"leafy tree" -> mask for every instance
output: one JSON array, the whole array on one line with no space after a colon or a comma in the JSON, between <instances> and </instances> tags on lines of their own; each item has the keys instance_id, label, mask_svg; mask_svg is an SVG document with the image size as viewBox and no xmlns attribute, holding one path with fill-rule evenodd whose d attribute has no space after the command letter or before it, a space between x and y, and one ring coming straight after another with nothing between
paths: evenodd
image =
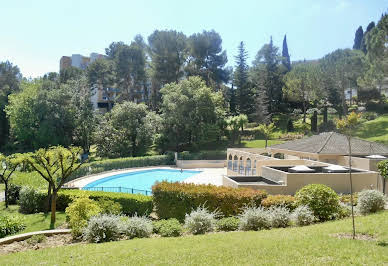
<instances>
[{"instance_id":1,"label":"leafy tree","mask_svg":"<svg viewBox=\"0 0 388 266\"><path fill-rule=\"evenodd\" d=\"M138 104L131 102L123 102L114 106L110 113L106 113L100 124L96 133L96 139L97 151L101 156L116 157L123 157L144 155L152 144L159 129L160 121L160 117L153 112L149 111L145 104Z\"/></svg>"},{"instance_id":2,"label":"leafy tree","mask_svg":"<svg viewBox=\"0 0 388 266\"><path fill-rule=\"evenodd\" d=\"M60 83L65 83L73 79L79 79L84 73L85 72L81 69L76 67L71 66L66 68L65 68L60 71L59 78Z\"/></svg>"},{"instance_id":3,"label":"leafy tree","mask_svg":"<svg viewBox=\"0 0 388 266\"><path fill-rule=\"evenodd\" d=\"M306 113L309 103L319 99L323 96L319 84L321 81L321 75L319 66L316 62L310 63L305 62L294 65L291 71L286 74L284 78L285 83L283 89L283 93L287 99L295 101L302 102L303 106L303 122L306 123Z\"/></svg>"},{"instance_id":4,"label":"leafy tree","mask_svg":"<svg viewBox=\"0 0 388 266\"><path fill-rule=\"evenodd\" d=\"M359 26L359 27L356 32L355 35L354 43L353 48L354 49L360 50L361 48L363 36L363 30L362 26Z\"/></svg>"},{"instance_id":5,"label":"leafy tree","mask_svg":"<svg viewBox=\"0 0 388 266\"><path fill-rule=\"evenodd\" d=\"M373 21L369 23L363 35L363 37L361 45L361 50L365 53L363 54L367 54L367 43L366 45L367 40L367 36L370 31L375 27L375 22Z\"/></svg>"},{"instance_id":6,"label":"leafy tree","mask_svg":"<svg viewBox=\"0 0 388 266\"><path fill-rule=\"evenodd\" d=\"M200 76L205 81L207 86L219 91L221 83L228 83L230 73L229 73L225 66L228 61L226 51L222 51L222 38L218 33L213 30L211 31L205 31L191 35L188 40L188 50L189 56L187 65L185 69L189 76Z\"/></svg>"},{"instance_id":7,"label":"leafy tree","mask_svg":"<svg viewBox=\"0 0 388 266\"><path fill-rule=\"evenodd\" d=\"M266 149L268 145L268 141L271 137L275 129L275 127L274 123L269 123L271 124L260 124L257 128L263 135L265 139L265 147Z\"/></svg>"},{"instance_id":8,"label":"leafy tree","mask_svg":"<svg viewBox=\"0 0 388 266\"><path fill-rule=\"evenodd\" d=\"M178 82L180 78L184 76L183 67L186 57L187 37L182 33L171 30L169 31L161 31L155 30L148 38L148 52L151 59L151 73L150 73L152 85L152 95L151 93L152 101L151 106L155 109L157 109L159 104L160 98L159 89L165 85L172 82Z\"/></svg>"},{"instance_id":9,"label":"leafy tree","mask_svg":"<svg viewBox=\"0 0 388 266\"><path fill-rule=\"evenodd\" d=\"M108 57L108 58L113 59L115 58L118 51L124 46L125 46L124 42L118 41L120 42L112 42L109 46L108 48L105 48L105 52Z\"/></svg>"},{"instance_id":10,"label":"leafy tree","mask_svg":"<svg viewBox=\"0 0 388 266\"><path fill-rule=\"evenodd\" d=\"M229 111L232 115L236 115L237 113L237 101L236 90L233 85L229 88L228 99L229 97Z\"/></svg>"},{"instance_id":11,"label":"leafy tree","mask_svg":"<svg viewBox=\"0 0 388 266\"><path fill-rule=\"evenodd\" d=\"M243 131L244 126L248 123L248 119L247 115L243 114L241 114L237 116L232 116L227 118L226 121L226 123L229 128L231 132L231 140L232 144L235 144L237 139L238 141L238 143L241 144L241 138L240 129Z\"/></svg>"},{"instance_id":12,"label":"leafy tree","mask_svg":"<svg viewBox=\"0 0 388 266\"><path fill-rule=\"evenodd\" d=\"M289 56L287 41L286 36L285 34L283 41L282 58L282 63L286 68L289 72L291 69L291 65L290 54Z\"/></svg>"},{"instance_id":13,"label":"leafy tree","mask_svg":"<svg viewBox=\"0 0 388 266\"><path fill-rule=\"evenodd\" d=\"M271 38L270 43L263 46L258 52L254 61L251 73L251 77L256 90L265 90L268 98L268 112L271 114L275 113L279 108L279 106L282 100L282 79L281 72L279 68L279 64L281 58L278 51L278 47L274 46ZM260 93L256 92L256 96Z\"/></svg>"},{"instance_id":14,"label":"leafy tree","mask_svg":"<svg viewBox=\"0 0 388 266\"><path fill-rule=\"evenodd\" d=\"M383 193L385 194L386 181L388 178L388 160L383 160L385 161L381 161L377 164L379 172L383 180Z\"/></svg>"},{"instance_id":15,"label":"leafy tree","mask_svg":"<svg viewBox=\"0 0 388 266\"><path fill-rule=\"evenodd\" d=\"M353 194L352 171L352 157L351 140L354 133L360 122L360 115L355 113L356 112L352 112L342 120L338 120L336 124L338 130L346 136L348 142L348 146L349 168L349 175L350 185L351 205L352 223L353 229L352 233L353 235L353 240L355 237L355 225L354 221Z\"/></svg>"},{"instance_id":16,"label":"leafy tree","mask_svg":"<svg viewBox=\"0 0 388 266\"><path fill-rule=\"evenodd\" d=\"M87 75L90 86L93 88L94 92L101 91L103 92L103 96L107 98L108 106L107 111L110 111L112 108L113 102L115 98L115 92L112 88L115 79L114 66L113 62L110 60L99 58L89 65L87 69Z\"/></svg>"},{"instance_id":17,"label":"leafy tree","mask_svg":"<svg viewBox=\"0 0 388 266\"><path fill-rule=\"evenodd\" d=\"M81 153L81 148L75 147L65 148L61 146L56 146L45 149L40 149L33 153L28 154L25 158L31 167L44 179L48 182L49 186L48 198L50 199L51 207L51 220L50 227L54 228L56 217L56 207L57 193L64 183L68 181L73 172L75 172L81 166L82 162L79 162L79 157Z\"/></svg>"},{"instance_id":18,"label":"leafy tree","mask_svg":"<svg viewBox=\"0 0 388 266\"><path fill-rule=\"evenodd\" d=\"M8 208L9 202L9 182L11 179L12 175L23 162L23 157L19 154L16 153L8 156L6 156L0 153L0 181L4 182L5 188L5 204L6 208Z\"/></svg>"},{"instance_id":19,"label":"leafy tree","mask_svg":"<svg viewBox=\"0 0 388 266\"><path fill-rule=\"evenodd\" d=\"M223 96L221 92L213 92L200 77L190 77L186 80L183 80L178 83L171 83L165 86L161 89L162 99L161 109L163 121L163 142L161 146L173 147L178 151L185 145L199 144L213 141L218 139L220 134L220 125L223 121L225 113Z\"/></svg>"},{"instance_id":20,"label":"leafy tree","mask_svg":"<svg viewBox=\"0 0 388 266\"><path fill-rule=\"evenodd\" d=\"M114 58L116 65L117 84L120 90L120 101L130 100L131 101L142 101L142 95L146 96L146 73L145 69L146 63L146 59L144 49L136 43L132 42L130 46L126 45L121 46L116 53Z\"/></svg>"},{"instance_id":21,"label":"leafy tree","mask_svg":"<svg viewBox=\"0 0 388 266\"><path fill-rule=\"evenodd\" d=\"M0 62L0 147L5 144L8 138L9 132L9 122L7 118L4 110L8 103L8 96L12 93L19 92L20 81L22 77L19 68L8 61Z\"/></svg>"},{"instance_id":22,"label":"leafy tree","mask_svg":"<svg viewBox=\"0 0 388 266\"><path fill-rule=\"evenodd\" d=\"M236 91L237 95L237 101L238 109L239 113L248 115L252 113L253 101L252 93L248 79L248 66L246 61L248 56L243 42L240 42L238 49L239 51L237 56L235 57L236 61L236 69L234 73L233 85L237 87Z\"/></svg>"},{"instance_id":23,"label":"leafy tree","mask_svg":"<svg viewBox=\"0 0 388 266\"><path fill-rule=\"evenodd\" d=\"M64 88L54 88L44 89L43 86L46 83L42 80L36 80L32 82L23 82L21 86L22 88L21 92L9 95L9 104L5 109L10 123L11 133L12 137L17 141L16 143L27 149L34 149L56 145L62 145L67 146L72 143L72 139L74 126L73 119L73 110L71 104L71 92Z\"/></svg>"}]
</instances>

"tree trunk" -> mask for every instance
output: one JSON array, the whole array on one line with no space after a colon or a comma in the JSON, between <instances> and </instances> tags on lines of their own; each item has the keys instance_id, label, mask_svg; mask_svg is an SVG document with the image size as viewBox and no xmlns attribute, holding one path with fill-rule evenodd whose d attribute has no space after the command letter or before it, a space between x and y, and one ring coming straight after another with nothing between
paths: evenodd
<instances>
[{"instance_id":1,"label":"tree trunk","mask_svg":"<svg viewBox=\"0 0 388 266\"><path fill-rule=\"evenodd\" d=\"M353 202L354 202L353 198L353 194L352 177L352 161L351 163L352 157L351 142L351 138L349 137L348 136L349 154L349 170L350 186L351 204L352 225L352 238L355 239L355 229L354 212L354 206Z\"/></svg>"},{"instance_id":2,"label":"tree trunk","mask_svg":"<svg viewBox=\"0 0 388 266\"><path fill-rule=\"evenodd\" d=\"M55 190L53 190L53 193L51 197L51 216L50 227L51 229L55 228L56 212L56 207L57 191Z\"/></svg>"},{"instance_id":3,"label":"tree trunk","mask_svg":"<svg viewBox=\"0 0 388 266\"><path fill-rule=\"evenodd\" d=\"M383 194L385 194L386 190L385 192L386 184L386 178L383 178Z\"/></svg>"},{"instance_id":4,"label":"tree trunk","mask_svg":"<svg viewBox=\"0 0 388 266\"><path fill-rule=\"evenodd\" d=\"M265 138L265 148L267 148L268 144L267 146L268 142L268 138Z\"/></svg>"},{"instance_id":5,"label":"tree trunk","mask_svg":"<svg viewBox=\"0 0 388 266\"><path fill-rule=\"evenodd\" d=\"M4 179L5 189L5 205L7 209L9 204L8 195L8 179L6 182Z\"/></svg>"},{"instance_id":6,"label":"tree trunk","mask_svg":"<svg viewBox=\"0 0 388 266\"><path fill-rule=\"evenodd\" d=\"M326 124L327 124L328 120L328 108L326 105L324 108L323 119L323 123Z\"/></svg>"},{"instance_id":7,"label":"tree trunk","mask_svg":"<svg viewBox=\"0 0 388 266\"><path fill-rule=\"evenodd\" d=\"M45 213L48 213L50 210L51 199L52 195L51 194L52 188L50 183L49 182L48 191L46 203L46 205L44 209L45 209Z\"/></svg>"},{"instance_id":8,"label":"tree trunk","mask_svg":"<svg viewBox=\"0 0 388 266\"><path fill-rule=\"evenodd\" d=\"M304 100L303 103L303 123L306 123L306 104Z\"/></svg>"}]
</instances>

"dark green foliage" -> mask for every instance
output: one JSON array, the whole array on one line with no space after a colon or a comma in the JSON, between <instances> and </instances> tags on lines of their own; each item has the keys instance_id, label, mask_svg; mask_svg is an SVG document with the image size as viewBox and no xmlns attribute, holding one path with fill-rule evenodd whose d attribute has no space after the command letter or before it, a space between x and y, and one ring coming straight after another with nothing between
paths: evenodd
<instances>
[{"instance_id":1,"label":"dark green foliage","mask_svg":"<svg viewBox=\"0 0 388 266\"><path fill-rule=\"evenodd\" d=\"M25 225L21 216L12 216L4 215L0 214L0 238L2 238L8 235L16 234L16 233L21 231L21 230L25 229L26 225Z\"/></svg>"},{"instance_id":2,"label":"dark green foliage","mask_svg":"<svg viewBox=\"0 0 388 266\"><path fill-rule=\"evenodd\" d=\"M16 204L19 199L20 192L21 188L21 186L13 184L10 184L8 194L9 204Z\"/></svg>"},{"instance_id":3,"label":"dark green foliage","mask_svg":"<svg viewBox=\"0 0 388 266\"><path fill-rule=\"evenodd\" d=\"M66 68L65 68L60 71L59 78L60 83L66 83L71 80L75 80L80 79L83 74L84 74L83 70L82 70L79 68L71 66L70 66Z\"/></svg>"},{"instance_id":4,"label":"dark green foliage","mask_svg":"<svg viewBox=\"0 0 388 266\"><path fill-rule=\"evenodd\" d=\"M336 127L335 123L331 120L330 119L327 123L323 123L319 125L318 131L321 132L328 132L333 131L337 128Z\"/></svg>"},{"instance_id":5,"label":"dark green foliage","mask_svg":"<svg viewBox=\"0 0 388 266\"><path fill-rule=\"evenodd\" d=\"M365 104L366 111L379 113L380 114L384 114L388 112L388 104L383 102L382 103L378 102L370 101Z\"/></svg>"},{"instance_id":6,"label":"dark green foliage","mask_svg":"<svg viewBox=\"0 0 388 266\"><path fill-rule=\"evenodd\" d=\"M292 119L289 119L287 123L287 132L293 132L294 131L294 127Z\"/></svg>"},{"instance_id":7,"label":"dark green foliage","mask_svg":"<svg viewBox=\"0 0 388 266\"><path fill-rule=\"evenodd\" d=\"M282 58L282 63L286 68L289 72L291 70L291 66L290 55L289 56L287 41L286 36L285 34L283 41Z\"/></svg>"},{"instance_id":8,"label":"dark green foliage","mask_svg":"<svg viewBox=\"0 0 388 266\"><path fill-rule=\"evenodd\" d=\"M301 189L295 194L296 200L296 205L305 205L309 207L313 212L315 217L317 217L320 221L324 221L332 219L336 216L335 215L339 208L339 197L334 190L327 186L322 184L311 184L307 185Z\"/></svg>"},{"instance_id":9,"label":"dark green foliage","mask_svg":"<svg viewBox=\"0 0 388 266\"><path fill-rule=\"evenodd\" d=\"M19 212L26 214L36 213L44 210L46 198L46 192L40 191L34 188L30 187L23 187L20 192L20 197L18 203L20 206Z\"/></svg>"},{"instance_id":10,"label":"dark green foliage","mask_svg":"<svg viewBox=\"0 0 388 266\"><path fill-rule=\"evenodd\" d=\"M354 42L353 49L357 49L360 50L361 48L363 36L363 30L362 26L358 26L360 27L356 30Z\"/></svg>"},{"instance_id":11,"label":"dark green foliage","mask_svg":"<svg viewBox=\"0 0 388 266\"><path fill-rule=\"evenodd\" d=\"M239 225L239 219L235 217L226 217L217 221L216 226L218 231L235 231L238 229Z\"/></svg>"},{"instance_id":12,"label":"dark green foliage","mask_svg":"<svg viewBox=\"0 0 388 266\"><path fill-rule=\"evenodd\" d=\"M371 21L368 25L365 32L364 32L362 41L361 46L361 50L365 53L363 54L367 54L367 42L366 37L367 39L367 35L375 26L375 22L373 21Z\"/></svg>"},{"instance_id":13,"label":"dark green foliage","mask_svg":"<svg viewBox=\"0 0 388 266\"><path fill-rule=\"evenodd\" d=\"M226 157L226 151L208 150L210 151L190 152L186 151L178 153L178 159L183 160L224 160Z\"/></svg>"},{"instance_id":14,"label":"dark green foliage","mask_svg":"<svg viewBox=\"0 0 388 266\"><path fill-rule=\"evenodd\" d=\"M103 198L99 198L97 201L98 206L102 209L101 213L111 214L115 214L117 215L121 213L122 212L122 208L120 204L120 203L114 201L109 199Z\"/></svg>"},{"instance_id":15,"label":"dark green foliage","mask_svg":"<svg viewBox=\"0 0 388 266\"><path fill-rule=\"evenodd\" d=\"M314 111L312 116L311 119L311 131L314 132L318 132L317 124L318 122L318 116L317 111Z\"/></svg>"},{"instance_id":16,"label":"dark green foliage","mask_svg":"<svg viewBox=\"0 0 388 266\"><path fill-rule=\"evenodd\" d=\"M170 218L172 219L154 221L153 224L153 229L154 233L158 234L163 237L176 237L182 235L183 231L183 227L177 219L173 218Z\"/></svg>"},{"instance_id":17,"label":"dark green foliage","mask_svg":"<svg viewBox=\"0 0 388 266\"><path fill-rule=\"evenodd\" d=\"M175 218L181 221L184 219L186 214L199 207L204 206L211 212L216 210L225 216L230 216L237 215L244 206L251 203L259 206L261 202L268 194L264 191L254 190L242 188L237 189L229 187L219 187L212 185L201 185L178 183L161 182L153 186L153 200L158 217L162 219Z\"/></svg>"}]
</instances>

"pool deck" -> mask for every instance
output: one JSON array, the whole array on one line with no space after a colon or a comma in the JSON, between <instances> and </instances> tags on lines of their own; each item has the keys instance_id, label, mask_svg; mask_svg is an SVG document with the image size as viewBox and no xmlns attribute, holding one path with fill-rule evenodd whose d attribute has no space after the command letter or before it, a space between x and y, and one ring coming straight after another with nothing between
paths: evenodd
<instances>
[{"instance_id":1,"label":"pool deck","mask_svg":"<svg viewBox=\"0 0 388 266\"><path fill-rule=\"evenodd\" d=\"M160 167L143 167L127 169L119 170L114 170L98 174L85 176L71 181L65 184L65 187L73 187L82 188L88 184L94 181L110 176L125 173L129 173L143 170L164 169L181 170L175 167L159 166ZM226 168L197 168L193 169L184 169L184 171L188 170L192 170L201 171L201 172L182 181L186 183L203 184L211 184L219 186L223 185L222 184L222 179L223 175L226 175Z\"/></svg>"}]
</instances>

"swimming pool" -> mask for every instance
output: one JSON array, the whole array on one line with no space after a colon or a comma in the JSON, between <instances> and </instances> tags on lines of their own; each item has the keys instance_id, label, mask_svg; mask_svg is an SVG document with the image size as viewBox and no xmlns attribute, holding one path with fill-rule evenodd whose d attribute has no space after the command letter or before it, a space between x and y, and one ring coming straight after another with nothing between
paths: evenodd
<instances>
[{"instance_id":1,"label":"swimming pool","mask_svg":"<svg viewBox=\"0 0 388 266\"><path fill-rule=\"evenodd\" d=\"M82 188L83 190L102 191L116 192L137 193L144 194L148 195L151 194L152 186L156 181L166 181L173 182L182 181L201 172L202 171L185 170L181 171L172 169L152 169L148 170L144 170L118 174L106 177L92 182L88 184Z\"/></svg>"}]
</instances>

